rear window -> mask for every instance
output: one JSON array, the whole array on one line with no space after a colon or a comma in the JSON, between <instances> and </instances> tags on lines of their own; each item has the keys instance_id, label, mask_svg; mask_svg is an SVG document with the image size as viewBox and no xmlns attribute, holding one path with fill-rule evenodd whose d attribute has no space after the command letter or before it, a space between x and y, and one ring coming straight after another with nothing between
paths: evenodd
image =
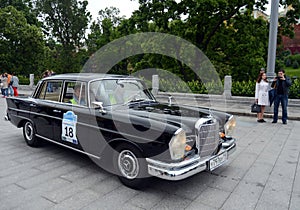
<instances>
[{"instance_id":1,"label":"rear window","mask_svg":"<svg viewBox=\"0 0 300 210\"><path fill-rule=\"evenodd\" d=\"M59 99L62 85L62 82L60 81L45 81L42 85L41 90L38 94L36 98L41 99L53 101L57 101L58 103Z\"/></svg>"}]
</instances>

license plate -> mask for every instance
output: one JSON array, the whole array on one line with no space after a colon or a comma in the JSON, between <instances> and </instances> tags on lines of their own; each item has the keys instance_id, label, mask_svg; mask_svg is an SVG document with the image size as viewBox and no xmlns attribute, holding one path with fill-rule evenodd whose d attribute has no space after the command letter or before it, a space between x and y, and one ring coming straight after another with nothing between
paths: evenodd
<instances>
[{"instance_id":1,"label":"license plate","mask_svg":"<svg viewBox=\"0 0 300 210\"><path fill-rule=\"evenodd\" d=\"M227 151L224 152L213 158L209 160L209 164L208 162L209 167L209 171L212 171L226 162L228 158Z\"/></svg>"}]
</instances>

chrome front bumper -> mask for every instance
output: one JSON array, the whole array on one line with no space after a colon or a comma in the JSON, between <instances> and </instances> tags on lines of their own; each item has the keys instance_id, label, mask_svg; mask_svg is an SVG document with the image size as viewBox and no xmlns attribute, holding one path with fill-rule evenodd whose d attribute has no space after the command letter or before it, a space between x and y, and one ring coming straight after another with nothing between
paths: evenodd
<instances>
[{"instance_id":1,"label":"chrome front bumper","mask_svg":"<svg viewBox=\"0 0 300 210\"><path fill-rule=\"evenodd\" d=\"M193 157L193 158L177 163L167 163L155 160L148 158L146 160L148 163L148 172L150 175L158 177L163 179L176 181L177 180L181 180L191 176L198 173L202 171L209 170L208 164L209 160L210 160L222 153L226 151L227 151L228 156L234 152L236 148L235 140L234 142L233 140L231 145L225 145L229 147L223 147L218 154L215 155L202 160L198 155Z\"/></svg>"}]
</instances>

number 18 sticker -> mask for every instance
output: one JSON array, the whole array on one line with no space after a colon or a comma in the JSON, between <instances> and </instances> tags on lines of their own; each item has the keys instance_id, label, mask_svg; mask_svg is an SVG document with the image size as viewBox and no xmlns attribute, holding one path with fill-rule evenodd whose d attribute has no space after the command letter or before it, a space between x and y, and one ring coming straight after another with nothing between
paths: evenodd
<instances>
[{"instance_id":1,"label":"number 18 sticker","mask_svg":"<svg viewBox=\"0 0 300 210\"><path fill-rule=\"evenodd\" d=\"M68 111L63 115L62 128L62 140L73 143L74 144L78 144L78 141L76 135L76 131L77 115L72 111Z\"/></svg>"}]
</instances>

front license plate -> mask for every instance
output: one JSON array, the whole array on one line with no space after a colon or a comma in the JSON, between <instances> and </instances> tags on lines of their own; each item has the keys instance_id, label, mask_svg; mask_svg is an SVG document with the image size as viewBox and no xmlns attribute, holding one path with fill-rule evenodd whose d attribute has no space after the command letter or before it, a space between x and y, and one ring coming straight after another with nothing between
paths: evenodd
<instances>
[{"instance_id":1,"label":"front license plate","mask_svg":"<svg viewBox=\"0 0 300 210\"><path fill-rule=\"evenodd\" d=\"M209 171L212 171L226 162L228 159L227 151L224 152L213 158L209 160L209 164L208 162L209 167Z\"/></svg>"}]
</instances>

